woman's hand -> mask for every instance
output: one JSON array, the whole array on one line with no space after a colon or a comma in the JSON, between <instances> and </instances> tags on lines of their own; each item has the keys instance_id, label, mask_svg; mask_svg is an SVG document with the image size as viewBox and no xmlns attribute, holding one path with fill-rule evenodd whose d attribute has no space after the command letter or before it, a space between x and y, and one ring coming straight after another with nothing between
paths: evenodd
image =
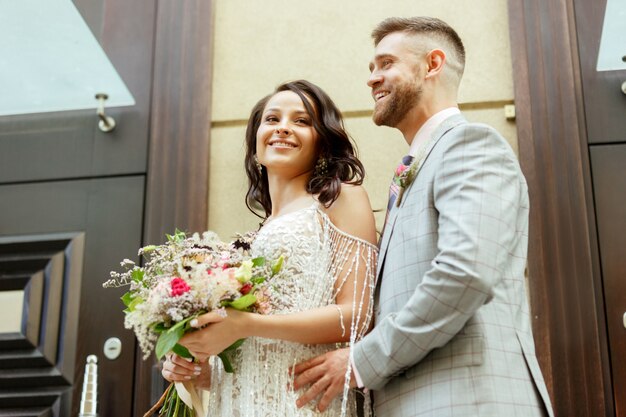
<instances>
[{"instance_id":1,"label":"woman's hand","mask_svg":"<svg viewBox=\"0 0 626 417\"><path fill-rule=\"evenodd\" d=\"M164 361L161 374L168 382L180 382L193 381L195 386L207 390L210 388L211 373L208 362L202 363L194 363L189 359L183 358L171 352L165 355L166 360Z\"/></svg>"},{"instance_id":2,"label":"woman's hand","mask_svg":"<svg viewBox=\"0 0 626 417\"><path fill-rule=\"evenodd\" d=\"M232 309L226 309L227 313L225 317L216 312L211 312L200 316L189 324L199 329L196 331L188 332L178 343L186 347L195 358L202 362L206 361L209 356L217 355L236 341L249 336L246 331L247 326L247 322L251 314Z\"/></svg>"}]
</instances>

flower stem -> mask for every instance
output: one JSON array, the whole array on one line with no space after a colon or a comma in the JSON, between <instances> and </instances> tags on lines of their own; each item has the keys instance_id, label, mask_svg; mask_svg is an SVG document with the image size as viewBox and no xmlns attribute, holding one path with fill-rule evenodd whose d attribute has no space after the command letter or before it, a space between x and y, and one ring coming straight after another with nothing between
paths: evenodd
<instances>
[{"instance_id":1,"label":"flower stem","mask_svg":"<svg viewBox=\"0 0 626 417\"><path fill-rule=\"evenodd\" d=\"M174 383L170 383L170 384L163 394L157 402L158 403L154 404L150 410L144 414L144 417L148 417L152 416L153 413L163 405L167 397L170 390L174 387Z\"/></svg>"}]
</instances>

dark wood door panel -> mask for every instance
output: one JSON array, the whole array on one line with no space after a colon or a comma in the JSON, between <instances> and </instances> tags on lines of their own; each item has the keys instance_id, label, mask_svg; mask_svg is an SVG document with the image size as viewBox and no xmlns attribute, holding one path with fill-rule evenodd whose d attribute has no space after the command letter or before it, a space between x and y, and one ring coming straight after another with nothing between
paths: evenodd
<instances>
[{"instance_id":1,"label":"dark wood door panel","mask_svg":"<svg viewBox=\"0 0 626 417\"><path fill-rule=\"evenodd\" d=\"M34 397L53 399L39 404L55 416L77 415L86 356L93 353L99 357L99 415L131 416L132 402L135 343L133 334L123 328L122 304L119 298L123 290L102 289L102 282L106 280L110 270L119 269L119 262L124 258L137 259L136 254L141 242L143 201L145 177L141 175L98 179L9 185L0 186L0 291L23 286L25 295L22 334L0 334L0 414L6 411L4 407L27 408ZM114 360L107 360L102 353L105 340L117 336L122 342L121 356ZM42 300L38 307L35 300Z\"/></svg>"},{"instance_id":2,"label":"dark wood door panel","mask_svg":"<svg viewBox=\"0 0 626 417\"><path fill-rule=\"evenodd\" d=\"M150 385L160 385L160 373L152 375L150 363L140 361L132 335L122 329L121 305L118 298L123 291L101 290L100 284L110 270L119 268L118 262L125 257L132 258L142 241L135 233L142 225L134 221L142 215L145 200L144 238L148 242L157 242L175 226L192 230L204 230L206 223L208 158L210 123L206 115L210 114L213 1L193 0L182 2L156 2L149 0L72 0L138 103L131 107L105 109L117 122L117 128L109 135L98 131L95 110L0 117L0 238L11 239L12 248L21 235L29 244L18 251L20 260L50 262L37 239L48 239L58 233L84 234L84 258L81 262L80 290L80 314L76 314L77 342L58 349L67 357L73 357L71 378L61 373L70 386L0 389L0 415L76 416L85 355L95 353L101 358L102 344L110 336L119 336L123 343L122 356L116 361L100 360L100 416L129 417L128 403L134 403L134 415L142 415L150 405ZM0 372L26 368L58 367L49 362L40 347L42 326L46 309L29 309L30 317L41 315L40 322L29 322L21 332L0 335ZM23 289L31 305L45 297L46 287L39 284L47 277L45 269L28 269L4 276L4 288ZM147 196L141 178L132 187L124 186L122 176L142 178L148 168L150 178ZM191 186L179 187L190 174L196 179ZM146 165L148 139L151 147L149 169ZM131 389L133 366L138 366Z\"/></svg>"},{"instance_id":3,"label":"dark wood door panel","mask_svg":"<svg viewBox=\"0 0 626 417\"><path fill-rule=\"evenodd\" d=\"M574 0L575 12L580 60L588 139L589 143L615 143L626 142L626 95L621 90L621 84L626 81L626 70L597 72L596 67L606 7L606 0ZM622 53L626 56L626 48Z\"/></svg>"},{"instance_id":4,"label":"dark wood door panel","mask_svg":"<svg viewBox=\"0 0 626 417\"><path fill-rule=\"evenodd\" d=\"M116 108L106 108L106 114L115 117L117 126L111 133L103 133L97 128L96 103L95 97L93 110L75 111L0 117L0 184L56 179L81 178L146 172L153 56L156 2L148 0L127 1L121 0L107 0L103 2L95 2L88 0L76 0L75 4L101 45L113 65L135 99L135 106Z\"/></svg>"},{"instance_id":5,"label":"dark wood door panel","mask_svg":"<svg viewBox=\"0 0 626 417\"><path fill-rule=\"evenodd\" d=\"M613 378L613 388L617 417L626 417L626 363L623 358L626 353L626 329L623 322L626 311L626 144L621 145L603 145L591 146L590 150L597 218L603 282L606 305L606 313Z\"/></svg>"},{"instance_id":6,"label":"dark wood door panel","mask_svg":"<svg viewBox=\"0 0 626 417\"><path fill-rule=\"evenodd\" d=\"M528 0L508 0L508 10L517 114L516 119L520 153L520 163L528 181L531 206L528 257L529 284L536 350L553 402L556 417L585 417L614 416L614 405L606 325L606 314L598 245L585 116L581 76L581 62L594 66L598 50L591 56L584 56L579 47L578 27L590 24L588 20L581 21L580 7L601 5L603 11L605 1L568 0L562 1Z\"/></svg>"}]
</instances>

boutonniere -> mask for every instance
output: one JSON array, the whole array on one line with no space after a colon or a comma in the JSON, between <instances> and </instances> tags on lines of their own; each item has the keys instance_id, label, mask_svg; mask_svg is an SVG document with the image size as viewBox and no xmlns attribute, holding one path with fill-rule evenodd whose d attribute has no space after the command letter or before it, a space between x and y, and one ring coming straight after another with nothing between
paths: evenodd
<instances>
[{"instance_id":1,"label":"boutonniere","mask_svg":"<svg viewBox=\"0 0 626 417\"><path fill-rule=\"evenodd\" d=\"M409 165L400 164L397 168L394 176L394 180L395 184L399 187L398 195L396 199L396 205L398 208L400 203L405 190L412 183L416 176L418 167L418 159L414 159Z\"/></svg>"}]
</instances>

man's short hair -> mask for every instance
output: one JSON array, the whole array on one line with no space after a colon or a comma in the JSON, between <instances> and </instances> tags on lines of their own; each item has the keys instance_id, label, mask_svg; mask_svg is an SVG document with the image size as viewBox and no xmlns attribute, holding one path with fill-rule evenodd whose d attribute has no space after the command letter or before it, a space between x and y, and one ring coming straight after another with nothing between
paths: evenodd
<instances>
[{"instance_id":1,"label":"man's short hair","mask_svg":"<svg viewBox=\"0 0 626 417\"><path fill-rule=\"evenodd\" d=\"M461 39L455 30L442 20L432 17L426 17L420 16L407 18L391 17L386 19L379 23L372 32L372 37L376 46L386 36L395 32L402 32L410 34L430 36L444 40L453 48L453 52L460 68L460 74L462 74L465 63L465 49Z\"/></svg>"}]
</instances>

